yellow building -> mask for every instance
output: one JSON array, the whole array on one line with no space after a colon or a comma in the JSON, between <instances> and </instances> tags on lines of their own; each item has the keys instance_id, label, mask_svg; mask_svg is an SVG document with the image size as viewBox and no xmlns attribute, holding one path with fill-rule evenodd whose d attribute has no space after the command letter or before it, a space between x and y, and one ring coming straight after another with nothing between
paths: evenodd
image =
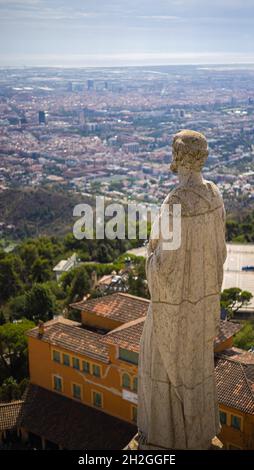
<instances>
[{"instance_id":1,"label":"yellow building","mask_svg":"<svg viewBox=\"0 0 254 470\"><path fill-rule=\"evenodd\" d=\"M254 354L235 348L231 348L218 355L215 361L215 373L217 385L220 413L220 418L222 429L219 438L223 442L226 449L254 450Z\"/></svg>"},{"instance_id":2,"label":"yellow building","mask_svg":"<svg viewBox=\"0 0 254 470\"><path fill-rule=\"evenodd\" d=\"M31 387L37 387L34 396L41 396L41 401L53 400L55 408L67 398L69 403L77 403L81 410L99 410L95 417L106 415L132 426L126 428L128 436L135 432L135 425L137 414L137 377L139 344L145 318L149 304L148 300L122 293L110 295L78 303L71 306L81 311L81 323L76 322L60 317L32 330L28 333L29 347L29 362ZM222 423L221 439L227 448L253 448L254 396L249 380L244 378L247 373L251 374L252 366L254 371L254 364L245 367L236 358L236 353L232 348L232 337L240 329L236 323L222 321L219 335L215 342L216 360L216 372ZM47 436L50 431L42 422L40 427L34 428L28 418L29 426L24 419L22 427L35 434L45 428L43 438L64 447L65 443L53 435ZM230 350L234 358L228 356Z\"/></svg>"},{"instance_id":3,"label":"yellow building","mask_svg":"<svg viewBox=\"0 0 254 470\"><path fill-rule=\"evenodd\" d=\"M147 300L125 294L118 293L75 305L81 309L82 324L61 318L47 322L43 327L43 332L39 334L39 329L35 328L28 333L30 379L32 383L88 405L102 410L113 416L117 417L129 422L135 422L137 414L137 383L138 345L135 350L130 349L127 343L125 348L118 345L112 346L109 339L112 332L134 320L140 321L146 315L148 304Z\"/></svg>"}]
</instances>

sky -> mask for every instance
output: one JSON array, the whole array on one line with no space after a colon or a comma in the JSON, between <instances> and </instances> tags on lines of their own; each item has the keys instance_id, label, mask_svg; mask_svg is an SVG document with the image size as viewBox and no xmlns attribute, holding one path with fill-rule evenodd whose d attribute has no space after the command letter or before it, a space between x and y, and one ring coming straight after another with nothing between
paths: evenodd
<instances>
[{"instance_id":1,"label":"sky","mask_svg":"<svg viewBox=\"0 0 254 470\"><path fill-rule=\"evenodd\" d=\"M0 66L44 66L104 66L169 64L254 63L254 0L0 0Z\"/></svg>"}]
</instances>

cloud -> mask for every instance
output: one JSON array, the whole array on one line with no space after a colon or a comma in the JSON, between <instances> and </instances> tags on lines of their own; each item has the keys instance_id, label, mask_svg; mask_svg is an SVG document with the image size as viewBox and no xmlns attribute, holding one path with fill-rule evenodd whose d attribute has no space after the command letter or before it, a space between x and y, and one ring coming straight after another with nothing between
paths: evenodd
<instances>
[{"instance_id":1,"label":"cloud","mask_svg":"<svg viewBox=\"0 0 254 470\"><path fill-rule=\"evenodd\" d=\"M22 21L25 23L27 21L41 22L50 21L81 21L88 18L92 18L98 15L98 12L86 11L82 8L76 9L67 5L54 3L53 1L47 2L39 0L7 0L0 0L0 9L1 15L0 20L13 23L13 22Z\"/></svg>"},{"instance_id":2,"label":"cloud","mask_svg":"<svg viewBox=\"0 0 254 470\"><path fill-rule=\"evenodd\" d=\"M253 7L253 0L213 0L211 3L211 0L171 0L170 3L177 6L188 6L192 8L195 7L200 8L201 6L205 8L211 6L212 8L216 7L233 9L238 8L246 8ZM165 4L169 4L169 0L163 0Z\"/></svg>"},{"instance_id":3,"label":"cloud","mask_svg":"<svg viewBox=\"0 0 254 470\"><path fill-rule=\"evenodd\" d=\"M136 53L114 54L50 54L39 55L33 54L25 54L16 56L0 55L0 61L5 66L16 64L18 66L23 66L24 64L28 66L43 66L66 67L86 67L140 65L173 65L196 64L200 65L217 64L254 64L254 54L244 54L235 53L227 54L219 52L209 53L211 52L205 52L201 53Z\"/></svg>"},{"instance_id":4,"label":"cloud","mask_svg":"<svg viewBox=\"0 0 254 470\"><path fill-rule=\"evenodd\" d=\"M0 0L0 6L3 6L7 8L13 6L20 6L18 5L25 6L31 6L35 5L42 4L42 1L40 0Z\"/></svg>"},{"instance_id":5,"label":"cloud","mask_svg":"<svg viewBox=\"0 0 254 470\"><path fill-rule=\"evenodd\" d=\"M141 15L137 17L143 19L167 20L173 21L177 20L181 20L182 18L178 16L162 15Z\"/></svg>"},{"instance_id":6,"label":"cloud","mask_svg":"<svg viewBox=\"0 0 254 470\"><path fill-rule=\"evenodd\" d=\"M243 55L254 51L254 29L252 25L254 14L254 0L155 0L95 0L0 0L0 39L10 57L23 57L24 52L37 55L39 61L43 54L55 52L58 58L65 53L70 57L73 51L74 62L80 60L76 57L77 53L92 53L95 61L112 60L105 58L109 53L113 61L129 60L125 53L138 52L143 55L140 61L150 61L149 57L143 54L160 52L178 54L183 59L182 53L196 53L206 50L210 53L217 50L224 50L224 56L233 51L243 51ZM162 57L157 55L150 60L173 60L172 56ZM94 59L82 55L90 64ZM132 54L132 61L140 60ZM185 60L192 60L189 56ZM99 53L104 54L102 59Z\"/></svg>"}]
</instances>

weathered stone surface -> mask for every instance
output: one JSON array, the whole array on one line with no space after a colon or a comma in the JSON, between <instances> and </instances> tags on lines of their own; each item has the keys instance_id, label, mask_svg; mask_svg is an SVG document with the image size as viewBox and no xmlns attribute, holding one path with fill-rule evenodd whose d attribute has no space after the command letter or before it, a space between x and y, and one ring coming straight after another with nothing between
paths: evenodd
<instances>
[{"instance_id":1,"label":"weathered stone surface","mask_svg":"<svg viewBox=\"0 0 254 470\"><path fill-rule=\"evenodd\" d=\"M214 365L213 342L218 332L220 313L220 294L223 276L223 266L226 256L224 213L223 201L215 184L204 180L199 170L208 155L205 137L190 130L175 135L173 151L173 170L179 174L179 184L167 197L162 205L159 217L152 228L152 235L165 211L172 220L173 204L181 204L181 246L173 251L162 249L165 245L160 229L158 238L150 240L148 248L147 275L151 301L142 336L140 349L138 407L138 427L142 437L141 447L175 449L208 449L213 438L220 430L216 389L214 377Z\"/></svg>"}]
</instances>

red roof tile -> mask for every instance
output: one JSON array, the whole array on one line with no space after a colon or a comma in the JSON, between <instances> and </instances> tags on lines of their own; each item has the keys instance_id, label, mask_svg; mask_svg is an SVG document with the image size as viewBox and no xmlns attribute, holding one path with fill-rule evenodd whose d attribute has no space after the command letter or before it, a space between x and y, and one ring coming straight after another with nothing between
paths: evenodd
<instances>
[{"instance_id":1,"label":"red roof tile","mask_svg":"<svg viewBox=\"0 0 254 470\"><path fill-rule=\"evenodd\" d=\"M124 323L146 316L150 300L139 297L133 296L129 294L123 293L118 293L112 294L97 298L79 302L71 305L71 307L78 309L82 311L92 313L97 316L106 317L119 322Z\"/></svg>"},{"instance_id":2,"label":"red roof tile","mask_svg":"<svg viewBox=\"0 0 254 470\"><path fill-rule=\"evenodd\" d=\"M254 414L254 394L252 390L250 381L248 379L248 369L250 366L231 359L221 354L222 355L217 355L215 362L215 374L217 386L219 403L239 410L246 413ZM254 364L250 367L254 368Z\"/></svg>"},{"instance_id":3,"label":"red roof tile","mask_svg":"<svg viewBox=\"0 0 254 470\"><path fill-rule=\"evenodd\" d=\"M24 401L20 400L19 401L15 401L6 403L0 403L0 431L9 430L16 427L18 418L20 414L23 402Z\"/></svg>"},{"instance_id":4,"label":"red roof tile","mask_svg":"<svg viewBox=\"0 0 254 470\"><path fill-rule=\"evenodd\" d=\"M139 353L139 345L142 332L144 324L145 318L140 318L138 319L123 325L110 332L104 336L101 340L103 343L122 347L131 351Z\"/></svg>"},{"instance_id":5,"label":"red roof tile","mask_svg":"<svg viewBox=\"0 0 254 470\"><path fill-rule=\"evenodd\" d=\"M217 346L236 334L239 330L240 331L242 327L241 324L234 322L225 320L221 320L220 322L220 326L219 335L216 337L215 342L215 347Z\"/></svg>"},{"instance_id":6,"label":"red roof tile","mask_svg":"<svg viewBox=\"0 0 254 470\"><path fill-rule=\"evenodd\" d=\"M236 347L233 347L224 351L223 350L223 355L224 355L239 362L246 364L254 364L254 353L250 352L247 351Z\"/></svg>"},{"instance_id":7,"label":"red roof tile","mask_svg":"<svg viewBox=\"0 0 254 470\"><path fill-rule=\"evenodd\" d=\"M44 333L42 337L39 337L39 331L38 326L28 332L28 336L35 338L40 338L40 340L50 343L52 345L57 346L81 355L86 355L94 359L97 359L103 362L109 363L108 346L100 343L101 335L83 328L81 324L73 321L67 320L61 317L59 319L47 322L44 325Z\"/></svg>"},{"instance_id":8,"label":"red roof tile","mask_svg":"<svg viewBox=\"0 0 254 470\"><path fill-rule=\"evenodd\" d=\"M145 317L141 317L136 320L126 323L115 329L111 331L104 336L101 341L105 344L115 345L137 352L139 351L139 345L143 328ZM239 331L241 327L238 323L234 323L229 321L220 321L220 330L219 334L215 340L215 347L219 345L220 343L233 336L237 332Z\"/></svg>"}]
</instances>

